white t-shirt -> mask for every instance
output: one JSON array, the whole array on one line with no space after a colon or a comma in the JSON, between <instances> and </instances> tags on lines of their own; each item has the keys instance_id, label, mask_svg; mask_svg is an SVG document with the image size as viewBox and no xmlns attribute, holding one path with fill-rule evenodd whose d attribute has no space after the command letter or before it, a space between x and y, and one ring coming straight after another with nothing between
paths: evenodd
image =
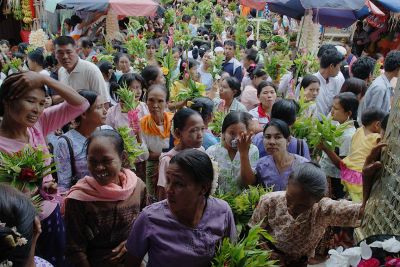
<instances>
[{"instance_id":1,"label":"white t-shirt","mask_svg":"<svg viewBox=\"0 0 400 267\"><path fill-rule=\"evenodd\" d=\"M320 81L320 91L317 97L316 101L318 117L320 118L320 114L327 116L330 112L331 108L333 104L333 98L340 93L341 88L345 80L343 75L340 71L336 77L332 77L328 79L328 83L325 79L319 72L314 74Z\"/></svg>"}]
</instances>

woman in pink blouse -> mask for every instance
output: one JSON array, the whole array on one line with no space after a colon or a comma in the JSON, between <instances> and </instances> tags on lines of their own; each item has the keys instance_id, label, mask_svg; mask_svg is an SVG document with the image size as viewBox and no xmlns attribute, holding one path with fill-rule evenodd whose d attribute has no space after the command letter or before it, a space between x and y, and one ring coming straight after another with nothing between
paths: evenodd
<instances>
[{"instance_id":1,"label":"woman in pink blouse","mask_svg":"<svg viewBox=\"0 0 400 267\"><path fill-rule=\"evenodd\" d=\"M88 108L89 104L86 99L79 95L74 89L59 82L47 76L30 71L21 73L14 74L5 79L0 89L0 115L3 119L0 125L0 150L6 152L16 152L20 150L28 144L34 147L39 147L48 153L45 138L48 134L60 128L78 116ZM43 183L40 189L40 194L44 200L40 216L43 231L38 241L38 251L42 252L41 256L57 266L65 266L63 254L65 243L65 232L62 220L61 221L60 210L57 200L57 186L50 175L43 178ZM45 86L52 88L66 101L55 106L45 109Z\"/></svg>"}]
</instances>

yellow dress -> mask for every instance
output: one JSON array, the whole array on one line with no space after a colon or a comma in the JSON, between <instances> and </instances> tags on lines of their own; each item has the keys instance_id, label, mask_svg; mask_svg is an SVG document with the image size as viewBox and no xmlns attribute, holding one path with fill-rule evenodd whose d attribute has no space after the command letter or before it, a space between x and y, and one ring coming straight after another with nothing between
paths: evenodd
<instances>
[{"instance_id":1,"label":"yellow dress","mask_svg":"<svg viewBox=\"0 0 400 267\"><path fill-rule=\"evenodd\" d=\"M377 133L365 134L365 127L360 127L353 136L349 155L343 159L343 163L341 166L341 176L342 182L349 194L353 201L358 202L362 202L362 171L366 158L370 153L373 147L377 144L377 140L382 136Z\"/></svg>"}]
</instances>

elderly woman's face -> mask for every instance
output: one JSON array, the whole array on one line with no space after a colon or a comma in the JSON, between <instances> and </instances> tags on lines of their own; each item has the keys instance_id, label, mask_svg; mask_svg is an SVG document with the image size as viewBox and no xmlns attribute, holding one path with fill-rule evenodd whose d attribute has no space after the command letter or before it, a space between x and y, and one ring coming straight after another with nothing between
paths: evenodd
<instances>
[{"instance_id":1,"label":"elderly woman's face","mask_svg":"<svg viewBox=\"0 0 400 267\"><path fill-rule=\"evenodd\" d=\"M287 148L289 140L284 137L282 133L277 127L273 126L270 126L265 130L264 135L264 141L263 139L265 150L269 153L267 154L273 155L277 153L282 153L288 150L287 149Z\"/></svg>"},{"instance_id":2,"label":"elderly woman's face","mask_svg":"<svg viewBox=\"0 0 400 267\"><path fill-rule=\"evenodd\" d=\"M36 123L43 112L45 108L46 99L44 89L37 88L32 90L28 91L21 97L15 100L9 100L3 105L5 106L4 115L12 118L17 123L26 127L33 127Z\"/></svg>"},{"instance_id":3,"label":"elderly woman's face","mask_svg":"<svg viewBox=\"0 0 400 267\"><path fill-rule=\"evenodd\" d=\"M296 182L290 181L289 180L288 186L286 192L286 196L287 208L290 215L294 218L296 218L301 214L311 209L313 206L317 201L316 199L312 197L310 193L306 192L300 184Z\"/></svg>"},{"instance_id":4,"label":"elderly woman's face","mask_svg":"<svg viewBox=\"0 0 400 267\"><path fill-rule=\"evenodd\" d=\"M186 214L191 214L197 206L200 200L204 200L204 197L208 189L204 186L195 183L191 175L184 170L177 164L169 164L166 174L167 181L166 192L167 196L168 204L172 212L179 217L179 215Z\"/></svg>"}]
</instances>

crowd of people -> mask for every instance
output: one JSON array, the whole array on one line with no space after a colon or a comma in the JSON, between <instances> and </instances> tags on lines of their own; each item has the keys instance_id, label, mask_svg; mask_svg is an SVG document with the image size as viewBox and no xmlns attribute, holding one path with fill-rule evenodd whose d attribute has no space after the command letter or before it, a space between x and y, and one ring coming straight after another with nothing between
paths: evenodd
<instances>
[{"instance_id":1,"label":"crowd of people","mask_svg":"<svg viewBox=\"0 0 400 267\"><path fill-rule=\"evenodd\" d=\"M146 45L146 65L139 71L132 68L135 55L128 54L123 41L114 41L113 63L106 60L97 62L93 59L103 54L105 43L90 32L85 36L85 22L75 16L65 21L66 34L56 38L45 48L37 48L26 53L26 43L12 49L7 40L0 40L0 69L15 58L21 58L21 66L0 73L0 151L17 152L27 144L51 152L58 171L45 177L35 192L19 192L7 185L0 184L0 263L13 262L14 266L140 266L145 263L149 266L209 266L221 241L227 237L233 242L239 239L232 211L226 202L213 196L215 192L239 194L249 186L261 185L274 191L262 197L249 223L249 228L259 224L273 236L275 242L267 247L282 266L305 266L315 258L315 252L328 227L358 227L378 170L380 152L385 145L381 143L392 107L395 85L400 74L400 51L392 51L386 55L379 75L374 77L376 60L347 43L339 46L324 43L316 54L320 69L315 73L309 73L295 81L273 80L264 67L261 49L256 47L252 27L246 31L248 47L239 47L235 41L235 29L227 26L221 35L212 32L210 25L198 25L196 17L183 15L182 24L187 24L192 36L200 36L206 40L203 44L192 43L188 51L173 42L173 30L164 28L162 17L148 18L139 35L152 34ZM325 115L346 128L338 142L340 146L333 150L322 142L315 148L311 148L305 139L296 138L290 130L299 115L299 98L301 94L309 105L303 113L310 117L321 118ZM115 129L128 126L142 151L133 167L126 164L128 156L123 138ZM117 91L125 87L135 93L139 123L134 125ZM176 63L172 71L175 81L167 89L164 68L156 53L166 56L170 50ZM272 34L284 35L294 31L296 22L277 15ZM180 92L189 90L192 81L205 88L202 96L178 101L176 97ZM43 199L41 211L37 213L26 195L38 193ZM225 57L218 75L212 75L212 60L219 54ZM217 112L225 115L218 131L212 130L210 126ZM226 8L221 17L235 21L237 13ZM313 158L313 149L323 151L321 157ZM294 80L296 70L292 68L286 73ZM16 241L22 237L29 241L25 244ZM269 52L268 44L262 50Z\"/></svg>"}]
</instances>

